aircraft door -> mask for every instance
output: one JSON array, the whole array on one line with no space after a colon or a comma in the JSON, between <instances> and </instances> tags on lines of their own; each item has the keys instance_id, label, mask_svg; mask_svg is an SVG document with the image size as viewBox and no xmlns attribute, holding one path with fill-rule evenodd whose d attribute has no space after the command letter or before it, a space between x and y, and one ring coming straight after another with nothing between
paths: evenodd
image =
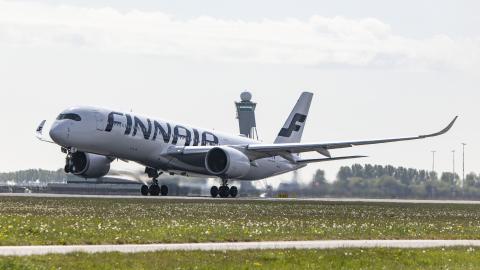
<instances>
[{"instance_id":1,"label":"aircraft door","mask_svg":"<svg viewBox=\"0 0 480 270\"><path fill-rule=\"evenodd\" d=\"M106 123L104 115L103 115L99 112L95 112L96 124L96 129L99 131L104 131L106 126Z\"/></svg>"}]
</instances>

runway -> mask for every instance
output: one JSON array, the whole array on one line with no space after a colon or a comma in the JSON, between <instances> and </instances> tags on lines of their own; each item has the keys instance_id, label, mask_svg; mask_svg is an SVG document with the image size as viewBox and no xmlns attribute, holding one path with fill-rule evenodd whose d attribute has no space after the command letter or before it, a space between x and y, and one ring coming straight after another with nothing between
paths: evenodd
<instances>
[{"instance_id":1,"label":"runway","mask_svg":"<svg viewBox=\"0 0 480 270\"><path fill-rule=\"evenodd\" d=\"M176 244L116 245L88 245L66 246L6 246L0 247L0 256L23 256L53 254L65 254L77 252L94 253L111 252L130 253L164 251L218 251L251 250L270 250L293 249L328 249L353 248L416 248L467 247L480 247L480 240L336 240L332 241L281 241L259 242L213 243L194 243Z\"/></svg>"},{"instance_id":2,"label":"runway","mask_svg":"<svg viewBox=\"0 0 480 270\"><path fill-rule=\"evenodd\" d=\"M0 197L29 197L52 198L75 198L108 199L141 199L164 200L203 200L210 201L208 200L245 201L280 201L284 202L287 201L326 202L352 202L375 203L400 203L423 204L463 204L480 205L480 201L454 200L427 200L405 199L375 199L353 198L264 198L246 197L234 198L236 199L228 198L224 199L220 198L203 197L167 196L164 197L160 196L156 197L146 196L133 196L111 195L89 195L67 194L57 194L35 193L0 193Z\"/></svg>"}]
</instances>

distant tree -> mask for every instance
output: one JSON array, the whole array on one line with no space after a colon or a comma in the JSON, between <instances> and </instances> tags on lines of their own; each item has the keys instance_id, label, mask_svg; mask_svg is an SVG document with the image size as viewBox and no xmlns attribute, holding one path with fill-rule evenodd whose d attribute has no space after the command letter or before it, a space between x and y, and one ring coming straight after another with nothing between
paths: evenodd
<instances>
[{"instance_id":1,"label":"distant tree","mask_svg":"<svg viewBox=\"0 0 480 270\"><path fill-rule=\"evenodd\" d=\"M362 178L358 177L352 177L348 183L348 187L347 189L350 195L357 197L360 196L370 196L372 192L372 191L369 179Z\"/></svg>"},{"instance_id":2,"label":"distant tree","mask_svg":"<svg viewBox=\"0 0 480 270\"><path fill-rule=\"evenodd\" d=\"M428 179L430 182L434 182L439 180L438 178L438 174L436 172L432 171L431 170L428 174Z\"/></svg>"},{"instance_id":3,"label":"distant tree","mask_svg":"<svg viewBox=\"0 0 480 270\"><path fill-rule=\"evenodd\" d=\"M408 169L407 169L403 167L398 167L397 169L396 167L394 178L399 179L403 185L409 185L412 181L411 177L410 177Z\"/></svg>"},{"instance_id":4,"label":"distant tree","mask_svg":"<svg viewBox=\"0 0 480 270\"><path fill-rule=\"evenodd\" d=\"M395 167L391 165L386 165L388 166L385 166L384 170L384 174L388 176L393 176L391 177L395 176L396 172L396 168Z\"/></svg>"},{"instance_id":5,"label":"distant tree","mask_svg":"<svg viewBox=\"0 0 480 270\"><path fill-rule=\"evenodd\" d=\"M313 177L312 181L312 185L315 187L325 187L327 183L327 181L325 177L325 171L324 171L320 169L318 170L317 170Z\"/></svg>"},{"instance_id":6,"label":"distant tree","mask_svg":"<svg viewBox=\"0 0 480 270\"><path fill-rule=\"evenodd\" d=\"M349 167L344 166L340 168L338 173L337 174L337 180L340 181L348 181L348 178L353 177L353 173L351 168Z\"/></svg>"},{"instance_id":7,"label":"distant tree","mask_svg":"<svg viewBox=\"0 0 480 270\"><path fill-rule=\"evenodd\" d=\"M428 172L424 170L420 170L418 173L418 175L416 181L417 184L423 184L427 182L428 178Z\"/></svg>"},{"instance_id":8,"label":"distant tree","mask_svg":"<svg viewBox=\"0 0 480 270\"><path fill-rule=\"evenodd\" d=\"M380 165L375 165L374 168L374 176L375 178L379 178L383 176L387 175L386 171L384 167Z\"/></svg>"},{"instance_id":9,"label":"distant tree","mask_svg":"<svg viewBox=\"0 0 480 270\"><path fill-rule=\"evenodd\" d=\"M363 177L366 178L376 178L374 166L373 166L370 164L366 164L364 167Z\"/></svg>"},{"instance_id":10,"label":"distant tree","mask_svg":"<svg viewBox=\"0 0 480 270\"><path fill-rule=\"evenodd\" d=\"M362 165L358 164L354 164L353 166L352 164L352 173L353 177L358 177L362 178L366 177L364 175L364 170Z\"/></svg>"},{"instance_id":11,"label":"distant tree","mask_svg":"<svg viewBox=\"0 0 480 270\"><path fill-rule=\"evenodd\" d=\"M417 182L418 180L419 173L417 169L409 168L407 171L407 178L409 179L409 183L407 184L411 184Z\"/></svg>"},{"instance_id":12,"label":"distant tree","mask_svg":"<svg viewBox=\"0 0 480 270\"><path fill-rule=\"evenodd\" d=\"M453 175L453 173L449 172L443 172L441 176L441 182L449 184L453 186L457 184L459 179L459 178L458 174Z\"/></svg>"},{"instance_id":13,"label":"distant tree","mask_svg":"<svg viewBox=\"0 0 480 270\"><path fill-rule=\"evenodd\" d=\"M390 197L395 198L404 197L408 192L408 188L403 184L401 182L394 178L389 176L384 176L379 183L379 188L383 195L383 197Z\"/></svg>"},{"instance_id":14,"label":"distant tree","mask_svg":"<svg viewBox=\"0 0 480 270\"><path fill-rule=\"evenodd\" d=\"M465 183L464 183L466 187L472 187L477 186L479 178L478 177L474 172L467 174L465 178Z\"/></svg>"}]
</instances>

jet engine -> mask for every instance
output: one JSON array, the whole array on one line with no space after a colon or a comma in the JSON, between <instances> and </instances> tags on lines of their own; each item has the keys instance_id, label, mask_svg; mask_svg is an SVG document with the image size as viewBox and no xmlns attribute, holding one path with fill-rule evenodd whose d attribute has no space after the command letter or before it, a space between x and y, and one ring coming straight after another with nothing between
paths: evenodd
<instances>
[{"instance_id":1,"label":"jet engine","mask_svg":"<svg viewBox=\"0 0 480 270\"><path fill-rule=\"evenodd\" d=\"M208 151L205 158L205 164L207 171L213 175L229 178L238 178L246 175L249 171L251 166L249 158L245 154L240 151L230 147L215 147Z\"/></svg>"},{"instance_id":2,"label":"jet engine","mask_svg":"<svg viewBox=\"0 0 480 270\"><path fill-rule=\"evenodd\" d=\"M80 176L87 178L97 178L105 176L109 172L110 168L110 163L113 161L109 158L104 156L88 153L80 152L76 152L68 155L65 168L65 172Z\"/></svg>"}]
</instances>

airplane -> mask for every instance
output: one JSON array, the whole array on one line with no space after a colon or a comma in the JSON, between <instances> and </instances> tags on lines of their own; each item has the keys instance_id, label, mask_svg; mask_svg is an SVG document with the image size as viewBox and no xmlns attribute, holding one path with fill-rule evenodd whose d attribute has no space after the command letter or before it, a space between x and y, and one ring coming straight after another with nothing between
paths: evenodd
<instances>
[{"instance_id":1,"label":"airplane","mask_svg":"<svg viewBox=\"0 0 480 270\"><path fill-rule=\"evenodd\" d=\"M312 163L361 158L366 157L357 155L333 157L330 150L367 145L424 139L444 134L451 129L458 117L454 118L447 127L438 132L426 135L390 139L325 143L302 143L301 141L313 95L309 92L303 92L280 130L274 143L265 143L242 136L231 135L211 130L193 127L178 123L145 117L128 112L121 112L109 109L90 107L75 107L67 109L60 113L49 129L46 128L46 120L42 121L35 133L40 140L57 144L66 155L65 172L86 178L99 178L108 174L111 162L115 160L132 161L145 166L145 173L153 180L150 186L142 185L140 193L145 196L167 196L168 189L167 185L159 185L158 177L164 172L172 175L213 177L221 179L221 186L211 186L210 192L211 196L225 198L238 196L238 187L228 185L228 180L242 180L251 181L263 179L300 169ZM311 159L302 159L300 154L306 152L318 152L322 157Z\"/></svg>"}]
</instances>

